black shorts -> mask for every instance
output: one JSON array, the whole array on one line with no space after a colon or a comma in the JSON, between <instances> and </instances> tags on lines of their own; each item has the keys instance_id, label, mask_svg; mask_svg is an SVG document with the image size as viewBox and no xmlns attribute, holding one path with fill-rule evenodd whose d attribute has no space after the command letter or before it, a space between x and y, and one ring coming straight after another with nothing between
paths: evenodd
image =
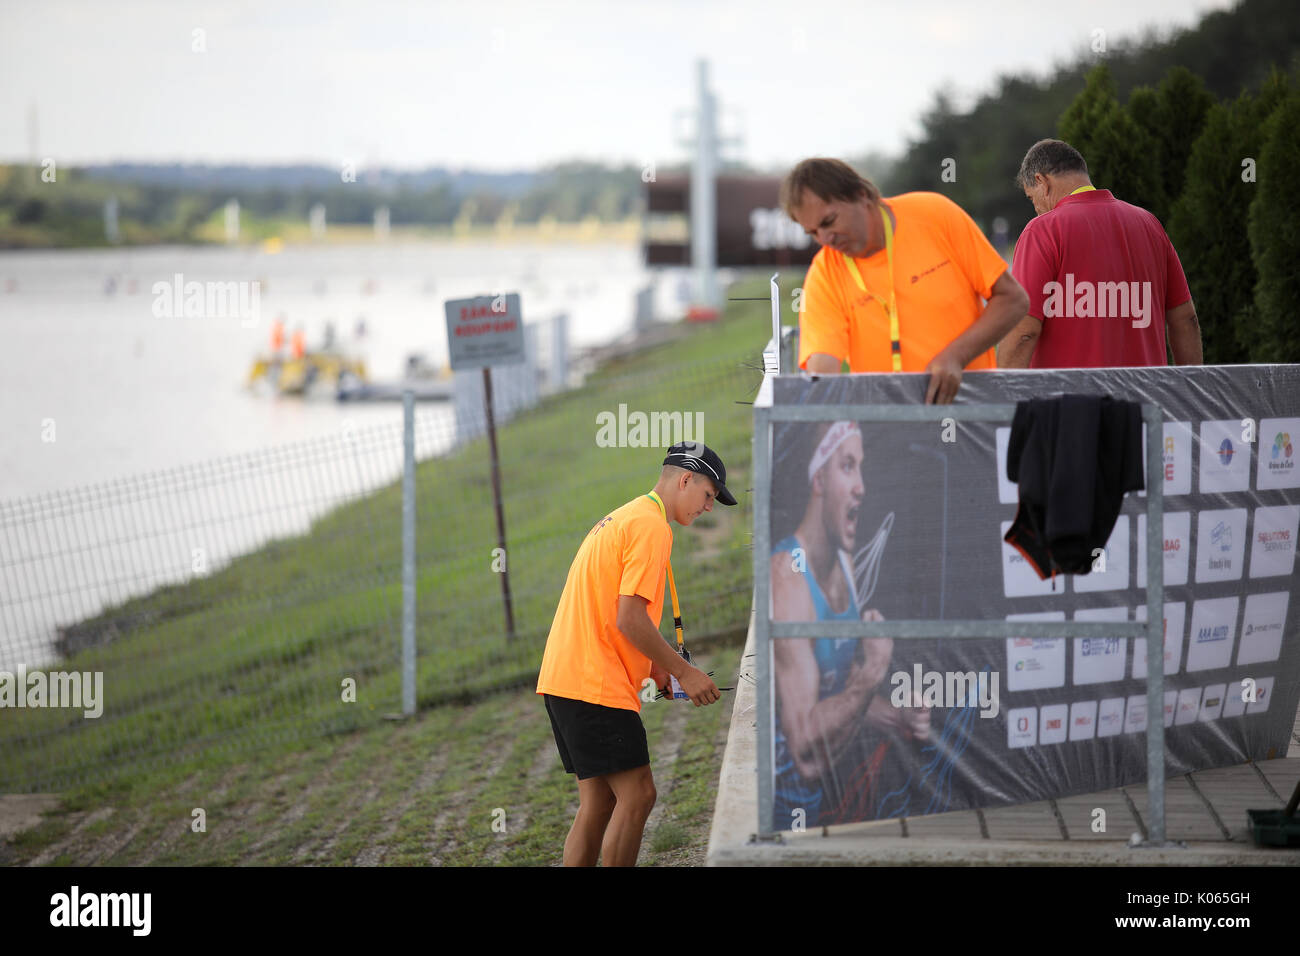
<instances>
[{"instance_id":1,"label":"black shorts","mask_svg":"<svg viewBox=\"0 0 1300 956\"><path fill-rule=\"evenodd\" d=\"M650 763L646 733L638 712L545 694L544 698L560 756L566 772L575 774L581 780L645 766Z\"/></svg>"}]
</instances>

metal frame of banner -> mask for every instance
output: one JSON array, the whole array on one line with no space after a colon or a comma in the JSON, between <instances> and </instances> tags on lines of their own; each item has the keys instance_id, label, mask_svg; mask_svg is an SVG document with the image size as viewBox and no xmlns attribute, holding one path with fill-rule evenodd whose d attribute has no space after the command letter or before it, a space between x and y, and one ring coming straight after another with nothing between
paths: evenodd
<instances>
[{"instance_id":1,"label":"metal frame of banner","mask_svg":"<svg viewBox=\"0 0 1300 956\"><path fill-rule=\"evenodd\" d=\"M1143 846L1166 846L1165 825L1163 606L1163 510L1162 411L1155 403L1141 405L1148 439L1146 450L1147 526L1146 549L1147 571L1147 622L1022 622L979 620L937 621L932 620L801 622L771 621L770 566L770 508L773 422L847 420L877 423L940 422L947 417L958 422L1011 423L1015 404L925 405L816 404L777 407L772 405L773 375L765 375L754 408L754 572L758 738L758 839L781 839L772 826L774 757L771 641L779 638L1051 638L1130 637L1147 639L1147 737L1148 837Z\"/></svg>"}]
</instances>

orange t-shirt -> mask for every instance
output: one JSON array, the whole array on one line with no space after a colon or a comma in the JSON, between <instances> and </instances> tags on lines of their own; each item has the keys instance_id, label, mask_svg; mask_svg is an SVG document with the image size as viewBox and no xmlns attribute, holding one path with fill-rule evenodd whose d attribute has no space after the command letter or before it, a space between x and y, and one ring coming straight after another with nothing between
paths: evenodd
<instances>
[{"instance_id":1,"label":"orange t-shirt","mask_svg":"<svg viewBox=\"0 0 1300 956\"><path fill-rule=\"evenodd\" d=\"M979 317L995 283L1008 266L968 215L958 205L939 193L911 192L883 200L896 216L893 245L894 281L900 333L902 371L921 372L936 355ZM888 310L869 294L860 290L839 250L823 247L815 256L804 281L800 327L799 366L804 369L810 354L821 352L841 359L848 357L852 372L892 372ZM890 285L886 251L882 249L868 258L854 260L866 289L888 303ZM967 369L996 368L992 347L969 363Z\"/></svg>"},{"instance_id":2,"label":"orange t-shirt","mask_svg":"<svg viewBox=\"0 0 1300 956\"><path fill-rule=\"evenodd\" d=\"M586 536L571 566L548 637L536 692L622 709L641 710L640 691L644 680L650 677L651 663L616 627L619 595L639 595L647 599L649 619L657 626L662 614L666 571L672 548L672 531L657 502L644 495L620 507L597 523Z\"/></svg>"}]
</instances>

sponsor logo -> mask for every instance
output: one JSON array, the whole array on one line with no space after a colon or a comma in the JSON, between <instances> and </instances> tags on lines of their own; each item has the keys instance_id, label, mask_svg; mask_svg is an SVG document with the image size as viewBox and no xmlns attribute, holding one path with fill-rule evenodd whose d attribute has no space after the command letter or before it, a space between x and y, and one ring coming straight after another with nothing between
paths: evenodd
<instances>
[{"instance_id":1,"label":"sponsor logo","mask_svg":"<svg viewBox=\"0 0 1300 956\"><path fill-rule=\"evenodd\" d=\"M1211 531L1211 545L1222 552L1227 552L1231 550L1233 541L1231 528L1225 521L1219 521Z\"/></svg>"},{"instance_id":2,"label":"sponsor logo","mask_svg":"<svg viewBox=\"0 0 1300 956\"><path fill-rule=\"evenodd\" d=\"M1203 627L1199 629L1196 639L1196 643L1211 643L1226 640L1229 634L1230 629L1230 625L1221 625L1214 627Z\"/></svg>"},{"instance_id":3,"label":"sponsor logo","mask_svg":"<svg viewBox=\"0 0 1300 956\"><path fill-rule=\"evenodd\" d=\"M1230 466L1235 450L1233 445L1230 439L1225 437L1222 442L1217 452L1220 463L1225 467Z\"/></svg>"},{"instance_id":4,"label":"sponsor logo","mask_svg":"<svg viewBox=\"0 0 1300 956\"><path fill-rule=\"evenodd\" d=\"M1291 549L1291 536L1289 530L1281 530L1277 531L1263 532L1258 534L1258 541L1265 552L1280 551L1287 551Z\"/></svg>"},{"instance_id":5,"label":"sponsor logo","mask_svg":"<svg viewBox=\"0 0 1300 956\"><path fill-rule=\"evenodd\" d=\"M1083 638L1081 656L1097 656L1114 654L1120 651L1120 638Z\"/></svg>"},{"instance_id":6,"label":"sponsor logo","mask_svg":"<svg viewBox=\"0 0 1300 956\"><path fill-rule=\"evenodd\" d=\"M918 274L911 275L911 283L915 284L921 279L935 272L940 268L949 264L950 260L945 260Z\"/></svg>"},{"instance_id":7,"label":"sponsor logo","mask_svg":"<svg viewBox=\"0 0 1300 956\"><path fill-rule=\"evenodd\" d=\"M1290 470L1294 468L1294 451L1290 434L1285 432L1277 432L1270 453L1270 459L1267 465L1270 470Z\"/></svg>"}]
</instances>

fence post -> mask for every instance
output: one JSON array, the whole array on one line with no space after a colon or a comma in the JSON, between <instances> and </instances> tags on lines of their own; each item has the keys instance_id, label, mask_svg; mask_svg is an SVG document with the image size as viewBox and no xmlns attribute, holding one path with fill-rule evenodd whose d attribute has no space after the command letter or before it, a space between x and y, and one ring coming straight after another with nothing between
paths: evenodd
<instances>
[{"instance_id":1,"label":"fence post","mask_svg":"<svg viewBox=\"0 0 1300 956\"><path fill-rule=\"evenodd\" d=\"M1164 487L1163 452L1163 413L1158 406L1148 402L1142 410L1146 426L1146 463L1147 521L1146 554L1137 559L1147 561L1147 738L1148 842L1150 846L1163 847L1166 841L1165 814L1164 667L1164 612L1163 503Z\"/></svg>"},{"instance_id":2,"label":"fence post","mask_svg":"<svg viewBox=\"0 0 1300 956\"><path fill-rule=\"evenodd\" d=\"M403 393L403 450L402 539L403 552L402 561L403 610L402 619L402 713L407 716L413 716L416 708L416 651L415 628L416 592L415 557L415 460L414 437L414 392L408 388Z\"/></svg>"}]
</instances>

